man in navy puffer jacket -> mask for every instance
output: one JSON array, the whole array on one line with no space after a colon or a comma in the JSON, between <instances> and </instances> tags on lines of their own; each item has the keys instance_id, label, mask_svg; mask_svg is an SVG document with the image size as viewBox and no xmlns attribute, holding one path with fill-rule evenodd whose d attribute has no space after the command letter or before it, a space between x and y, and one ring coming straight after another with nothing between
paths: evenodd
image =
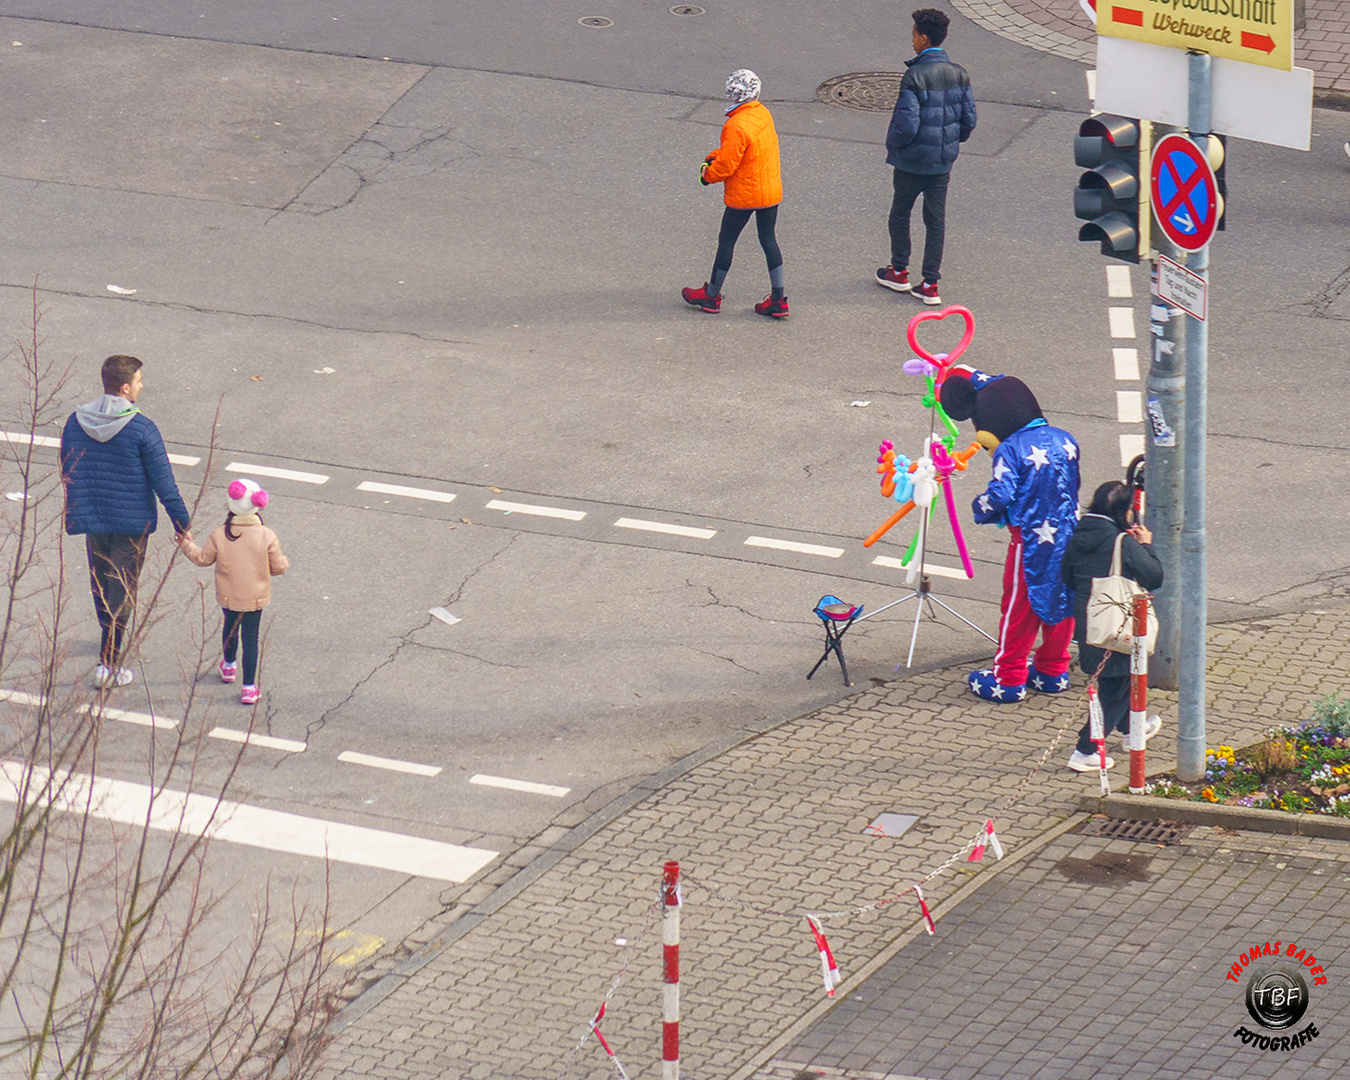
<instances>
[{"instance_id":1,"label":"man in navy puffer jacket","mask_svg":"<svg viewBox=\"0 0 1350 1080\"><path fill-rule=\"evenodd\" d=\"M937 287L945 237L945 205L950 173L960 148L976 128L976 111L968 75L962 67L949 61L941 45L946 37L950 18L936 8L913 11L913 45L916 56L906 62L907 68L887 134L887 163L893 167L894 196L888 223L891 241L891 264L878 270L875 278L882 287L913 294L931 306L941 304ZM925 240L921 285L911 284L907 270L911 252L910 221L913 204L922 193Z\"/></svg>"},{"instance_id":2,"label":"man in navy puffer jacket","mask_svg":"<svg viewBox=\"0 0 1350 1080\"><path fill-rule=\"evenodd\" d=\"M70 535L85 534L94 604L101 630L100 663L95 675L96 686L120 686L132 681L132 671L120 667L123 639L134 609L137 580L143 564L149 536L158 525L156 498L163 504L179 537L188 536L189 514L177 487L164 445L156 425L140 413L135 404L142 387L141 360L116 354L102 363L103 396L78 408L67 420L61 439L60 462L65 495L65 530Z\"/></svg>"}]
</instances>

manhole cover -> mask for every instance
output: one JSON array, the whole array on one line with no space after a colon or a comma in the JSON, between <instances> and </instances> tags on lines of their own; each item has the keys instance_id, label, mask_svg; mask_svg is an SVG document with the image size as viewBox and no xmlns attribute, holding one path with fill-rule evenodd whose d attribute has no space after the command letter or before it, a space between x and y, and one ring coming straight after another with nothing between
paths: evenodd
<instances>
[{"instance_id":1,"label":"manhole cover","mask_svg":"<svg viewBox=\"0 0 1350 1080\"><path fill-rule=\"evenodd\" d=\"M699 6L693 5L679 5L669 8L670 13L677 16L698 16L706 13L705 9Z\"/></svg>"},{"instance_id":2,"label":"manhole cover","mask_svg":"<svg viewBox=\"0 0 1350 1080\"><path fill-rule=\"evenodd\" d=\"M816 95L822 102L854 109L876 112L892 112L897 101L903 73L889 72L865 72L842 75L828 79L817 88Z\"/></svg>"},{"instance_id":3,"label":"manhole cover","mask_svg":"<svg viewBox=\"0 0 1350 1080\"><path fill-rule=\"evenodd\" d=\"M1191 832L1192 826L1180 823L1160 821L1142 821L1094 817L1085 822L1081 830L1081 835L1094 836L1166 845L1177 844Z\"/></svg>"},{"instance_id":4,"label":"manhole cover","mask_svg":"<svg viewBox=\"0 0 1350 1080\"><path fill-rule=\"evenodd\" d=\"M1111 852L1099 852L1089 860L1067 857L1060 860L1056 867L1070 882L1092 886L1103 885L1114 885L1130 882L1145 882L1150 879L1146 869L1151 861L1151 856L1124 855Z\"/></svg>"},{"instance_id":5,"label":"manhole cover","mask_svg":"<svg viewBox=\"0 0 1350 1080\"><path fill-rule=\"evenodd\" d=\"M579 24L585 26L593 28L605 28L613 26L613 20L605 17L595 16L582 17L577 20Z\"/></svg>"}]
</instances>

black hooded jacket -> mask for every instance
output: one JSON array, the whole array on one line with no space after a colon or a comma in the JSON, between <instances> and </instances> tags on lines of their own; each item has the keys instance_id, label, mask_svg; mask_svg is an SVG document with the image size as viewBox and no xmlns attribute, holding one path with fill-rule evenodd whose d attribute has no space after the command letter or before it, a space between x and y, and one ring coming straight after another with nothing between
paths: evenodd
<instances>
[{"instance_id":1,"label":"black hooded jacket","mask_svg":"<svg viewBox=\"0 0 1350 1080\"><path fill-rule=\"evenodd\" d=\"M1062 579L1074 593L1075 635L1080 649L1080 664L1084 671L1097 671L1105 650L1085 644L1087 605L1094 577L1104 577L1109 574L1116 537L1121 534L1114 520L1100 515L1086 514L1080 521L1069 543L1061 565ZM1141 544L1127 532L1121 546L1121 574L1151 592L1161 587L1164 577L1162 566L1148 545ZM1129 674L1129 656L1123 653L1114 653L1101 673L1109 678Z\"/></svg>"}]
</instances>

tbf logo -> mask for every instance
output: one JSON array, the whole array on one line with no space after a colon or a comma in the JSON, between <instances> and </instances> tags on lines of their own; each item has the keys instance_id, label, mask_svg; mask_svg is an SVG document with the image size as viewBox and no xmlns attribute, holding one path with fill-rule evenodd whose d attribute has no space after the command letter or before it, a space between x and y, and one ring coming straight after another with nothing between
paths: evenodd
<instances>
[{"instance_id":1,"label":"tbf logo","mask_svg":"<svg viewBox=\"0 0 1350 1080\"><path fill-rule=\"evenodd\" d=\"M1283 1029L1293 1026L1303 1017L1309 1005L1308 988L1302 973L1295 969L1262 967L1255 970L1248 981L1246 992L1246 1003L1249 1013L1256 1022L1269 1029Z\"/></svg>"}]
</instances>

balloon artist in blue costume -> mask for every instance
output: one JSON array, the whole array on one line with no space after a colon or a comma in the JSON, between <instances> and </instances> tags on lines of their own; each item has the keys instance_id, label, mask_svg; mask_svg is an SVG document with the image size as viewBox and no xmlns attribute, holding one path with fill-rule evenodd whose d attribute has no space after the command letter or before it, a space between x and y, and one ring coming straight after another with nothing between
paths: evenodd
<instances>
[{"instance_id":1,"label":"balloon artist in blue costume","mask_svg":"<svg viewBox=\"0 0 1350 1080\"><path fill-rule=\"evenodd\" d=\"M992 668L969 673L969 689L981 699L1007 703L1025 700L1028 688L1053 694L1069 689L1069 647L1074 630L1073 597L1061 578L1061 562L1077 522L1080 479L1078 442L1068 432L1048 424L1033 393L1022 381L1010 375L993 375L962 365L951 368L941 385L941 406L953 420L972 419L977 440L993 457L992 479L987 489L973 501L974 522L1008 527L1010 537L1004 571L997 650ZM1039 633L1041 644L1031 656Z\"/></svg>"}]
</instances>

